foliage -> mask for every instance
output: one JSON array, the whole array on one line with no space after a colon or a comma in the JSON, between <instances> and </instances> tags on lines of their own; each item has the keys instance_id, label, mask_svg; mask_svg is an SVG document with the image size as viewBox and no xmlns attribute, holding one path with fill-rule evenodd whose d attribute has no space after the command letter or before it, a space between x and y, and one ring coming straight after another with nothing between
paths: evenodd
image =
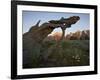
<instances>
[{"instance_id":1,"label":"foliage","mask_svg":"<svg viewBox=\"0 0 100 80\"><path fill-rule=\"evenodd\" d=\"M32 66L33 64L34 66L32 67L37 67L35 68L42 67L53 67L68 66L82 66L89 65L89 40L66 40L62 41L59 45L55 42L57 41L50 41L43 43L42 48L40 52L41 55L36 59L34 59L38 61L33 62ZM36 58L35 55L34 58ZM37 49L38 51L38 48Z\"/></svg>"}]
</instances>

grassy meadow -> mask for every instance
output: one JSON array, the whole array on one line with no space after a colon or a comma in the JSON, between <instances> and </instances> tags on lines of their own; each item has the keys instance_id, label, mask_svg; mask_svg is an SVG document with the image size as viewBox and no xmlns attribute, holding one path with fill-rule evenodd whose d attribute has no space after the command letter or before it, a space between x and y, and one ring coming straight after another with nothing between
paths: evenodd
<instances>
[{"instance_id":1,"label":"grassy meadow","mask_svg":"<svg viewBox=\"0 0 100 80\"><path fill-rule=\"evenodd\" d=\"M39 53L38 49L39 50L37 47L35 50L36 51L38 51L38 55L37 56L34 54L35 55L31 57L34 59L32 66L33 64L33 68L38 68L42 67L40 68L44 67L42 68L47 67L56 67L71 66L84 66L89 65L89 40L65 40L61 41L58 45L56 41L51 41L45 42L42 44L42 48L41 48Z\"/></svg>"}]
</instances>

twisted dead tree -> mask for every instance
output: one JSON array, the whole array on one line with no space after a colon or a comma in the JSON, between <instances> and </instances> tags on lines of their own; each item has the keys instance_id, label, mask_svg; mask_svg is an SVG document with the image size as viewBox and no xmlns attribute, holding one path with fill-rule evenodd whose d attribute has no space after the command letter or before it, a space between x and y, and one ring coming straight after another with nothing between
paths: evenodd
<instances>
[{"instance_id":1,"label":"twisted dead tree","mask_svg":"<svg viewBox=\"0 0 100 80\"><path fill-rule=\"evenodd\" d=\"M66 28L70 28L71 26L72 25L76 23L80 18L79 16L74 16L67 18L63 18L63 17L59 20L54 20L48 21L53 25L55 26L53 27L57 26L58 28L58 24L60 28L61 26L62 32L62 36L60 40L61 41L64 37Z\"/></svg>"},{"instance_id":2,"label":"twisted dead tree","mask_svg":"<svg viewBox=\"0 0 100 80\"><path fill-rule=\"evenodd\" d=\"M49 36L47 35L49 34L56 28L61 27L63 33L61 38L60 41L62 40L65 34L65 29L71 27L71 25L76 23L80 18L78 16L74 16L72 17L65 19L67 18L62 18L59 20L52 20L46 23L44 23L39 26L40 20L38 21L36 25L32 26L29 30L29 31L23 34L23 68L31 68L36 67L38 66L39 68L39 58L41 54L40 48L41 50L42 46L42 43L45 37ZM48 56L50 54L47 54L47 58Z\"/></svg>"},{"instance_id":3,"label":"twisted dead tree","mask_svg":"<svg viewBox=\"0 0 100 80\"><path fill-rule=\"evenodd\" d=\"M72 25L76 23L80 18L79 16L74 16L67 18L63 18L63 17L59 20L53 20L49 21L49 24L48 25L53 27L56 28L60 27L62 30L62 35L59 41L57 41L55 45L52 45L45 51L42 53L46 53L42 55L42 61L41 59L42 63L41 61L42 67L54 66L58 66L65 65L62 61L64 57L63 53L62 55L63 49L61 47L61 43L64 37L66 28L70 28L71 26ZM55 57L56 55L56 59Z\"/></svg>"}]
</instances>

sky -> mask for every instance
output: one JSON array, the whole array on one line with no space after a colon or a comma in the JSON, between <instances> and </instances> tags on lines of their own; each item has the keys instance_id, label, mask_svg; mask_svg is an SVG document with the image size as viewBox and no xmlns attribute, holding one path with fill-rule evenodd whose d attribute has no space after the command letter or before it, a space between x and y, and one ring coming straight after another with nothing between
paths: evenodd
<instances>
[{"instance_id":1,"label":"sky","mask_svg":"<svg viewBox=\"0 0 100 80\"><path fill-rule=\"evenodd\" d=\"M27 32L30 28L31 27L36 24L39 20L41 20L40 25L51 20L59 20L61 17L68 18L72 16L79 16L80 18L80 19L77 23L73 25L69 28L67 28L65 34L69 34L71 32L75 32L79 30L80 30L80 31L89 29L90 25L89 27L90 23L90 14L86 13L74 13L60 12L50 12L40 11L42 12L38 11L23 11L22 14L22 21L23 29L23 33ZM62 32L60 28L56 28L56 30L55 28L53 32Z\"/></svg>"}]
</instances>

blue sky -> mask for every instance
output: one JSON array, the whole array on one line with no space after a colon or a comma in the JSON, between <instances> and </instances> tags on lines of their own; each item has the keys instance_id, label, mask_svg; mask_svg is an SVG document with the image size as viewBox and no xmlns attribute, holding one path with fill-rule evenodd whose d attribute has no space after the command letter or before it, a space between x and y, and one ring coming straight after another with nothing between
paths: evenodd
<instances>
[{"instance_id":1,"label":"blue sky","mask_svg":"<svg viewBox=\"0 0 100 80\"><path fill-rule=\"evenodd\" d=\"M23 33L27 32L30 28L30 27L34 25L40 20L41 20L40 25L45 22L48 22L50 20L57 20L61 18L61 17L68 18L71 16L79 16L80 18L80 19L76 24L72 25L72 27L71 28L67 28L66 30L66 34L72 32L74 32L80 30L85 30L89 29L90 25L89 27L90 23L90 15L86 13L74 13L60 12L48 12L40 11L42 12L38 11L23 11L22 16L23 31ZM62 32L60 28L58 28L53 31L54 32Z\"/></svg>"}]
</instances>

